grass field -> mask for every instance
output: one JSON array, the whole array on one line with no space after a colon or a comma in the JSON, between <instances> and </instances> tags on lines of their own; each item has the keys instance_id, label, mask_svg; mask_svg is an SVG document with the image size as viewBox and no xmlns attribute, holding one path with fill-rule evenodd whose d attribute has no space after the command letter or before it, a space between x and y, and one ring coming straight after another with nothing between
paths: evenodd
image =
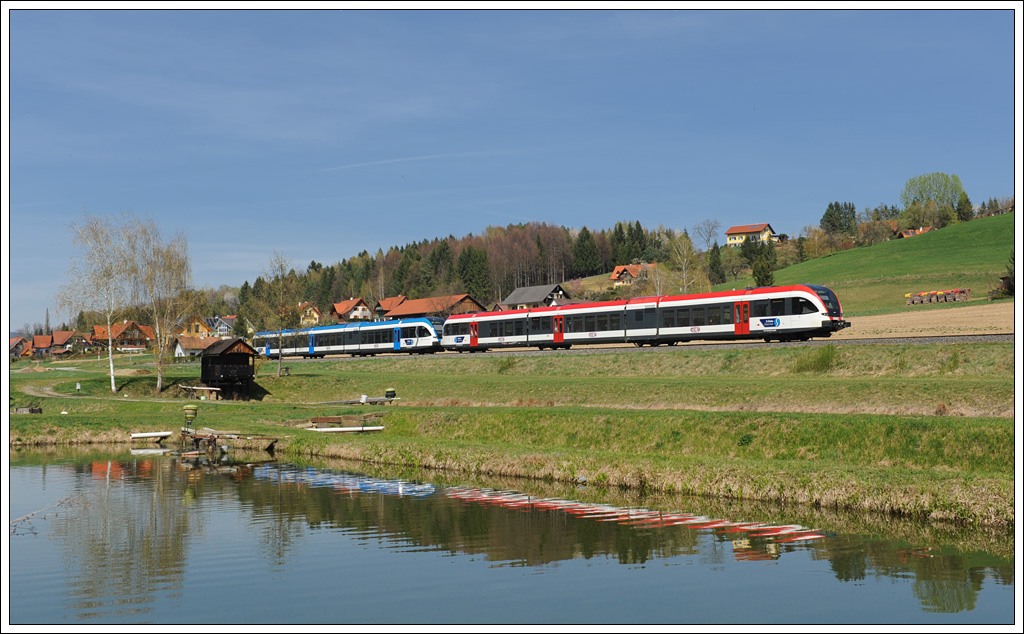
<instances>
[{"instance_id":1,"label":"grass field","mask_svg":"<svg viewBox=\"0 0 1024 634\"><path fill-rule=\"evenodd\" d=\"M292 363L290 376L278 378L265 366L258 381L262 400L249 402L201 401L199 425L281 438L280 451L291 458L325 456L468 473L590 483L705 495L807 503L830 508L872 510L965 523L1013 525L1013 347L1009 344L971 345L778 347L764 350L704 350L670 349L520 357L477 355L449 355ZM10 433L14 444L126 441L130 432L178 429L183 419L176 385L194 383L199 368L195 364L168 368L169 391L155 399L155 377L137 357L135 366L120 362L119 393L111 396L103 366L91 359L78 369L11 373L11 406L42 405L43 415L11 416ZM328 402L382 394L388 386L398 389L401 405L383 408L385 431L380 434L328 436L281 425L287 421L368 411Z\"/></svg>"},{"instance_id":2,"label":"grass field","mask_svg":"<svg viewBox=\"0 0 1024 634\"><path fill-rule=\"evenodd\" d=\"M852 249L798 264L775 272L775 284L810 283L831 287L838 295L848 316L867 315L912 310L903 299L906 293L959 288L971 288L973 301L986 301L987 293L998 284L1000 275L1004 275L1014 244L1014 214L1004 214L955 225L908 239L894 240L867 247ZM717 286L714 290L725 290L753 285L753 279L745 278Z\"/></svg>"}]
</instances>

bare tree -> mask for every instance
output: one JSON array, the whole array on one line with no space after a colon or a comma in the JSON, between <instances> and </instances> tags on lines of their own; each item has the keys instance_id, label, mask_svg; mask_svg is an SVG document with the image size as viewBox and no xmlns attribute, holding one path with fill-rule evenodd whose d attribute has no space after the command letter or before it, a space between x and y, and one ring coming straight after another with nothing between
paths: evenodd
<instances>
[{"instance_id":1,"label":"bare tree","mask_svg":"<svg viewBox=\"0 0 1024 634\"><path fill-rule=\"evenodd\" d=\"M264 274L269 279L267 296L261 300L258 310L263 314L265 322L276 324L278 337L278 363L277 376L281 377L283 358L283 329L299 326L299 308L300 290L297 277L291 268L289 259L282 253L275 250Z\"/></svg>"},{"instance_id":2,"label":"bare tree","mask_svg":"<svg viewBox=\"0 0 1024 634\"><path fill-rule=\"evenodd\" d=\"M173 327L193 312L198 304L198 295L193 287L191 267L187 240L183 234L178 234L165 245L158 225L152 220L134 220L131 243L135 268L136 291L147 306L151 316L156 340L157 392L163 392L164 353Z\"/></svg>"},{"instance_id":3,"label":"bare tree","mask_svg":"<svg viewBox=\"0 0 1024 634\"><path fill-rule=\"evenodd\" d=\"M77 257L73 257L68 272L68 282L58 291L57 302L62 312L73 315L79 310L94 311L103 315L106 320L111 391L117 394L113 358L114 346L113 325L120 313L130 305L133 297L132 260L130 226L131 214L122 214L122 218L110 217L97 217L86 215L82 222L71 224L73 242L80 253Z\"/></svg>"},{"instance_id":4,"label":"bare tree","mask_svg":"<svg viewBox=\"0 0 1024 634\"><path fill-rule=\"evenodd\" d=\"M705 246L704 252L709 249L713 241L717 238L719 230L721 226L718 220L711 219L706 219L693 228L694 233L704 242Z\"/></svg>"}]
</instances>

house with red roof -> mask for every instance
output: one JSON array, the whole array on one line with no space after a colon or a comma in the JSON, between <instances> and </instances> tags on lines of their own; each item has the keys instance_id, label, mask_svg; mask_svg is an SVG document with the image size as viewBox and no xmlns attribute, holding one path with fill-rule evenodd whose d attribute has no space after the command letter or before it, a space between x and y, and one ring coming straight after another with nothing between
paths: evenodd
<instances>
[{"instance_id":1,"label":"house with red roof","mask_svg":"<svg viewBox=\"0 0 1024 634\"><path fill-rule=\"evenodd\" d=\"M151 327L140 325L132 320L127 320L112 325L111 330L113 334L114 348L119 351L126 352L136 352L143 351L155 343L155 335ZM91 339L97 344L107 346L110 339L105 325L94 325Z\"/></svg>"},{"instance_id":2,"label":"house with red roof","mask_svg":"<svg viewBox=\"0 0 1024 634\"><path fill-rule=\"evenodd\" d=\"M349 300L333 303L330 313L331 318L340 323L355 321L369 321L372 317L372 313L369 307L361 298L350 298Z\"/></svg>"},{"instance_id":3,"label":"house with red roof","mask_svg":"<svg viewBox=\"0 0 1024 634\"><path fill-rule=\"evenodd\" d=\"M638 278L645 275L651 270L655 268L656 264L641 263L641 264L620 265L615 267L610 277L615 287L632 285Z\"/></svg>"},{"instance_id":4,"label":"house with red roof","mask_svg":"<svg viewBox=\"0 0 1024 634\"><path fill-rule=\"evenodd\" d=\"M431 316L446 317L456 314L479 312L484 312L486 308L467 294L461 294L412 300L407 299L383 315L387 320L420 317L427 317Z\"/></svg>"},{"instance_id":5,"label":"house with red roof","mask_svg":"<svg viewBox=\"0 0 1024 634\"><path fill-rule=\"evenodd\" d=\"M741 225L731 227L725 232L727 237L727 246L740 247L745 241L750 240L757 243L764 242L779 242L779 239L768 222L759 224Z\"/></svg>"},{"instance_id":6,"label":"house with red roof","mask_svg":"<svg viewBox=\"0 0 1024 634\"><path fill-rule=\"evenodd\" d=\"M10 338L9 357L12 360L17 359L21 355L27 344L27 340L24 338L19 336Z\"/></svg>"},{"instance_id":7,"label":"house with red roof","mask_svg":"<svg viewBox=\"0 0 1024 634\"><path fill-rule=\"evenodd\" d=\"M384 319L385 315L406 300L406 296L400 295L379 300L373 310L374 318L379 320Z\"/></svg>"},{"instance_id":8,"label":"house with red roof","mask_svg":"<svg viewBox=\"0 0 1024 634\"><path fill-rule=\"evenodd\" d=\"M50 353L50 349L52 345L53 339L52 335L34 335L32 343L33 351L33 356L44 356Z\"/></svg>"},{"instance_id":9,"label":"house with red roof","mask_svg":"<svg viewBox=\"0 0 1024 634\"><path fill-rule=\"evenodd\" d=\"M52 341L51 354L66 354L73 351L73 337L77 331L71 330L69 331L54 331L52 334Z\"/></svg>"}]
</instances>

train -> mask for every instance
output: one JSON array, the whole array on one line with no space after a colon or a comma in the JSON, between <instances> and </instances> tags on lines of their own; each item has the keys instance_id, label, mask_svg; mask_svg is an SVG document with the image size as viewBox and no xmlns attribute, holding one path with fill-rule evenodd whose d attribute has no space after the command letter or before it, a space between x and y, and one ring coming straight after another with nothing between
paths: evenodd
<instances>
[{"instance_id":1,"label":"train","mask_svg":"<svg viewBox=\"0 0 1024 634\"><path fill-rule=\"evenodd\" d=\"M805 341L813 337L827 337L851 325L844 317L840 301L832 290L821 285L799 284L686 295L668 295L514 310L458 314L445 320L435 317L333 325L285 331L279 350L277 332L260 332L254 337L254 346L267 357L288 356L317 357L341 354L357 356L391 353L476 352L502 348L531 347L542 349L567 349L575 345L627 343L642 346L672 345L697 340L723 340Z\"/></svg>"}]
</instances>

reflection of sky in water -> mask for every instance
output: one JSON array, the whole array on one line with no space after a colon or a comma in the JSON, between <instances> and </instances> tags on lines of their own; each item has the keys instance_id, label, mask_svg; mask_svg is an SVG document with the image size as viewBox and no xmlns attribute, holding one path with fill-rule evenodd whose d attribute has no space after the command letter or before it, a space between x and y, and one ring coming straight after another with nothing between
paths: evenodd
<instances>
[{"instance_id":1,"label":"reflection of sky in water","mask_svg":"<svg viewBox=\"0 0 1024 634\"><path fill-rule=\"evenodd\" d=\"M530 623L567 622L696 623L1005 623L1013 620L1013 563L991 555L939 551L927 544L911 544L824 533L821 539L789 543L724 526L696 529L708 522L681 509L680 516L704 523L675 526L626 525L641 520L643 509L594 506L590 518L568 512L574 500L528 498L549 510L538 511L522 506L521 494L454 487L416 488L413 483L400 483L411 495L398 495L397 482L332 471L267 465L245 470L184 469L172 458L122 459L109 480L89 465L11 466L11 518L17 518L72 496L73 503L24 523L10 540L12 623L283 623L341 622ZM612 509L630 512L630 519L615 519ZM757 518L705 518L756 522Z\"/></svg>"}]
</instances>

